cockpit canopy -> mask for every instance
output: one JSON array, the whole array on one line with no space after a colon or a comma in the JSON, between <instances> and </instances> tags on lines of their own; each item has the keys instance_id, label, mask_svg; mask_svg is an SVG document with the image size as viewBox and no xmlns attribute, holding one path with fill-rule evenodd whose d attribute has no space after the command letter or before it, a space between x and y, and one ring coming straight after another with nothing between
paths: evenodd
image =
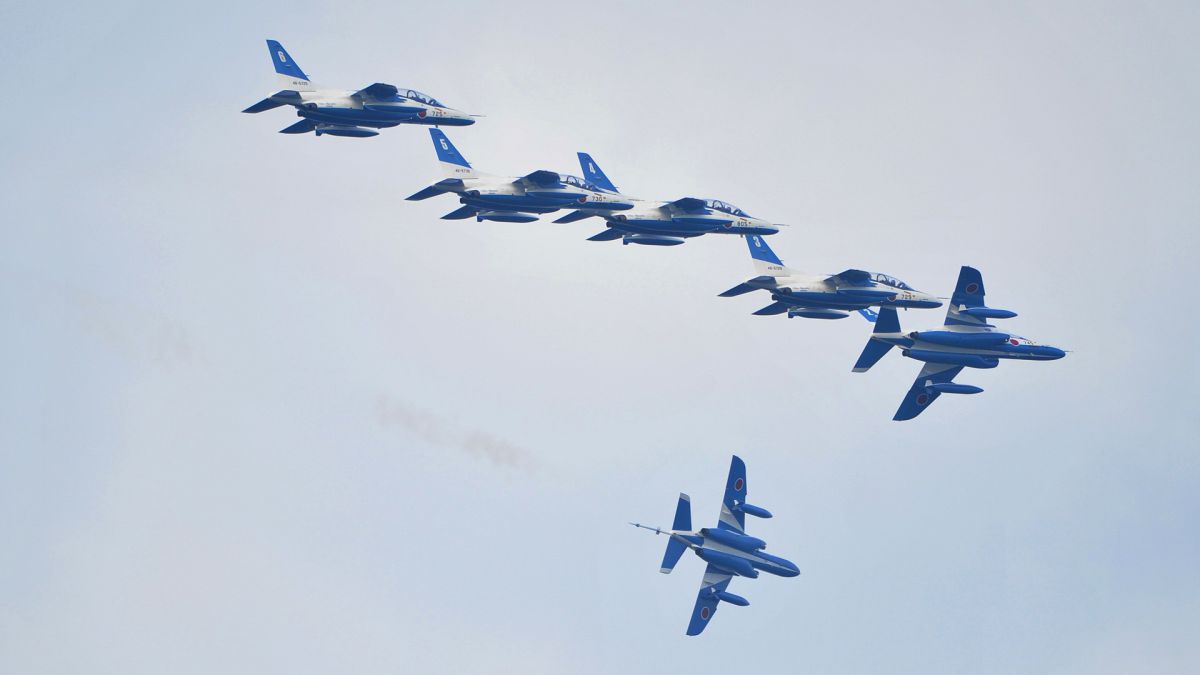
<instances>
[{"instance_id":1,"label":"cockpit canopy","mask_svg":"<svg viewBox=\"0 0 1200 675\"><path fill-rule=\"evenodd\" d=\"M565 184L596 192L601 192L600 188L582 178L576 176L564 174L560 174L560 180Z\"/></svg>"},{"instance_id":2,"label":"cockpit canopy","mask_svg":"<svg viewBox=\"0 0 1200 675\"><path fill-rule=\"evenodd\" d=\"M415 100L424 104L437 107L446 107L445 105L432 97L415 90L408 89L410 90L399 90L399 94L404 97L411 100Z\"/></svg>"},{"instance_id":3,"label":"cockpit canopy","mask_svg":"<svg viewBox=\"0 0 1200 675\"><path fill-rule=\"evenodd\" d=\"M907 290L912 290L910 286L904 282L888 275L880 273L876 273L874 276L874 281L881 284L900 289Z\"/></svg>"},{"instance_id":4,"label":"cockpit canopy","mask_svg":"<svg viewBox=\"0 0 1200 675\"><path fill-rule=\"evenodd\" d=\"M743 217L750 217L749 215L739 208L731 204L718 200L707 200L705 203L706 208L719 211L733 215Z\"/></svg>"}]
</instances>

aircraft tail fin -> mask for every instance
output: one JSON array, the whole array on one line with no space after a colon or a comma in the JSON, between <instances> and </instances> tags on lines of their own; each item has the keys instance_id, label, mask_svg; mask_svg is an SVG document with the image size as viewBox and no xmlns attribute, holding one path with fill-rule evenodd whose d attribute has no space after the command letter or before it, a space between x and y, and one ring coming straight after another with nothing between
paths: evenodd
<instances>
[{"instance_id":1,"label":"aircraft tail fin","mask_svg":"<svg viewBox=\"0 0 1200 675\"><path fill-rule=\"evenodd\" d=\"M612 182L604 173L588 153L580 152L577 153L580 165L585 178L590 182L603 189L614 192L618 192L618 190Z\"/></svg>"},{"instance_id":2,"label":"aircraft tail fin","mask_svg":"<svg viewBox=\"0 0 1200 675\"><path fill-rule=\"evenodd\" d=\"M672 536L668 541L660 569L660 573L669 574L688 547L681 541ZM672 527L673 530L686 532L691 531L691 521L690 498L687 494L681 493L677 504L677 508Z\"/></svg>"},{"instance_id":3,"label":"aircraft tail fin","mask_svg":"<svg viewBox=\"0 0 1200 675\"><path fill-rule=\"evenodd\" d=\"M879 334L901 333L901 329L895 308L889 307L883 307L878 311L874 324L872 335L860 356L854 367L852 372L866 372L889 352L894 345L874 337Z\"/></svg>"},{"instance_id":4,"label":"aircraft tail fin","mask_svg":"<svg viewBox=\"0 0 1200 675\"><path fill-rule=\"evenodd\" d=\"M443 131L431 127L430 132L440 165L446 175L461 178L471 178L476 177L476 173L470 164L450 141Z\"/></svg>"},{"instance_id":5,"label":"aircraft tail fin","mask_svg":"<svg viewBox=\"0 0 1200 675\"><path fill-rule=\"evenodd\" d=\"M275 40L267 40L267 45L277 75L284 86L284 89L298 91L312 91L316 89L308 77L281 44Z\"/></svg>"},{"instance_id":6,"label":"aircraft tail fin","mask_svg":"<svg viewBox=\"0 0 1200 675\"><path fill-rule=\"evenodd\" d=\"M746 235L745 237L758 276L778 277L791 275L792 271L783 265L782 261L769 246L763 238L757 235Z\"/></svg>"}]
</instances>

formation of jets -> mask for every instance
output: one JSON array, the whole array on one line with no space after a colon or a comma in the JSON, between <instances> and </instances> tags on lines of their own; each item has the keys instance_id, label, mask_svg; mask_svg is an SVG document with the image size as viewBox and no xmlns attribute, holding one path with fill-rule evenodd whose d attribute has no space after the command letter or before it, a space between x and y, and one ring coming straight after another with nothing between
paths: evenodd
<instances>
[{"instance_id":1,"label":"formation of jets","mask_svg":"<svg viewBox=\"0 0 1200 675\"><path fill-rule=\"evenodd\" d=\"M717 525L711 528L692 529L690 496L680 493L671 530L631 523L637 527L668 535L668 540L659 572L670 574L686 550L690 550L707 564L687 630L687 635L698 635L705 629L721 602L741 606L749 606L748 600L727 590L733 577L757 578L760 571L787 578L801 574L796 565L788 560L766 553L766 542L745 533L745 519L747 515L759 518L771 518L772 514L765 509L746 502L747 489L746 466L736 454L732 459Z\"/></svg>"},{"instance_id":2,"label":"formation of jets","mask_svg":"<svg viewBox=\"0 0 1200 675\"><path fill-rule=\"evenodd\" d=\"M939 308L943 300L887 274L852 269L830 274L805 273L785 266L763 237L778 233L780 225L751 215L724 200L687 196L665 201L625 196L588 153L577 152L581 176L541 168L521 176L495 176L473 168L440 127L472 125L475 117L454 109L420 92L377 82L357 91L317 88L279 42L267 39L268 51L283 89L244 110L254 114L289 104L301 119L281 132L352 137L376 136L379 129L408 124L431 126L429 131L444 178L406 198L414 202L452 194L460 205L441 218L528 224L549 213L566 212L552 222L566 224L600 217L606 228L587 239L653 246L675 246L705 234L742 235L749 249L757 275L719 295L726 298L764 291L772 300L754 315L785 315L790 318L841 319L857 312L874 324L874 331L854 371L864 372L895 345L903 355L926 363L894 420L911 420L942 393L979 393L981 388L951 382L963 368L992 368L1002 359L1047 360L1061 358L1065 353L995 329L986 320L1012 317L1014 313L982 306L982 278L974 268L964 267L943 328L905 334L900 329L896 310Z\"/></svg>"},{"instance_id":3,"label":"formation of jets","mask_svg":"<svg viewBox=\"0 0 1200 675\"><path fill-rule=\"evenodd\" d=\"M290 105L299 119L280 133L358 137L378 136L378 130L403 125L427 125L444 178L406 198L414 202L452 194L460 205L442 219L530 223L547 214L566 211L553 222L563 225L600 217L606 228L587 240L670 247L707 234L737 234L745 239L757 275L719 295L727 298L765 291L772 301L753 314L815 319L843 319L857 312L873 324L873 332L852 371L866 372L895 346L903 355L924 364L892 419L913 420L942 394L977 394L982 388L953 381L964 368L991 369L1002 359L1042 361L1061 359L1066 352L999 329L987 321L1014 318L1015 312L986 306L982 274L972 267L962 266L942 327L904 333L896 309L929 309L943 306L942 298L918 290L893 276L851 268L837 273L806 273L787 267L762 237L778 233L780 225L754 216L723 200L688 196L667 200L644 199L623 195L589 154L577 152L581 177L540 168L521 176L495 176L475 170L440 128L472 125L477 117L452 108L419 91L378 82L357 90L318 88L277 40L266 41L281 89L242 111L254 114ZM717 526L692 530L689 496L681 493L671 530L634 525L669 537L660 571L669 574L688 549L708 564L686 633L695 636L703 631L721 603L746 606L749 601L727 590L733 577L755 578L762 572L788 577L800 574L795 564L765 552L766 542L745 533L745 517L771 518L769 511L747 503L745 462L733 456Z\"/></svg>"}]
</instances>

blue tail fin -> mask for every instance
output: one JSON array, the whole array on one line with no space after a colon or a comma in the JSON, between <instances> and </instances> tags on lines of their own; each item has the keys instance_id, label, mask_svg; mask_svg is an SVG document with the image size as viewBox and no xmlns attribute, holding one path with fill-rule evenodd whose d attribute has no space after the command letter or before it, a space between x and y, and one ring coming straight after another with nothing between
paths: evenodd
<instances>
[{"instance_id":1,"label":"blue tail fin","mask_svg":"<svg viewBox=\"0 0 1200 675\"><path fill-rule=\"evenodd\" d=\"M288 89L311 89L311 82L309 78L278 41L272 40L266 40L276 73L285 81Z\"/></svg>"},{"instance_id":2,"label":"blue tail fin","mask_svg":"<svg viewBox=\"0 0 1200 675\"><path fill-rule=\"evenodd\" d=\"M865 372L878 362L894 345L872 337L865 347L854 367L852 372ZM873 334L889 334L900 333L901 329L896 310L890 307L883 307L878 312L874 323Z\"/></svg>"},{"instance_id":3,"label":"blue tail fin","mask_svg":"<svg viewBox=\"0 0 1200 675\"><path fill-rule=\"evenodd\" d=\"M769 246L763 238L757 235L744 235L758 275L771 277L786 276L791 272L783 264L781 260Z\"/></svg>"},{"instance_id":4,"label":"blue tail fin","mask_svg":"<svg viewBox=\"0 0 1200 675\"><path fill-rule=\"evenodd\" d=\"M619 192L616 187L595 162L588 153L578 152L578 157L582 171L586 180L603 189L614 192Z\"/></svg>"},{"instance_id":5,"label":"blue tail fin","mask_svg":"<svg viewBox=\"0 0 1200 675\"><path fill-rule=\"evenodd\" d=\"M668 541L662 563L659 572L666 574L670 573L687 548L685 544L672 536ZM677 508L672 527L676 531L690 532L692 528L691 523L690 498L687 494L681 493L677 504Z\"/></svg>"},{"instance_id":6,"label":"blue tail fin","mask_svg":"<svg viewBox=\"0 0 1200 675\"><path fill-rule=\"evenodd\" d=\"M459 177L474 177L474 171L470 164L450 141L443 131L431 127L430 132L438 159L444 171L449 175Z\"/></svg>"}]
</instances>

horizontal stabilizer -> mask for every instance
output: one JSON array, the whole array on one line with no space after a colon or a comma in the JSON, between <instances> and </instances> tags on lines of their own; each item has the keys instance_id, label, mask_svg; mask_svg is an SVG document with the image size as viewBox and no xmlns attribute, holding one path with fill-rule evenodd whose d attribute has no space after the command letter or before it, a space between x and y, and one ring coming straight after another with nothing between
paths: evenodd
<instances>
[{"instance_id":1,"label":"horizontal stabilizer","mask_svg":"<svg viewBox=\"0 0 1200 675\"><path fill-rule=\"evenodd\" d=\"M444 220L460 220L474 217L478 210L475 206L466 205L441 217Z\"/></svg>"},{"instance_id":2,"label":"horizontal stabilizer","mask_svg":"<svg viewBox=\"0 0 1200 675\"><path fill-rule=\"evenodd\" d=\"M858 360L854 365L853 372L865 372L878 362L885 355L893 348L893 344L874 339L870 339L865 347Z\"/></svg>"},{"instance_id":3,"label":"horizontal stabilizer","mask_svg":"<svg viewBox=\"0 0 1200 675\"><path fill-rule=\"evenodd\" d=\"M614 241L623 237L623 233L617 230L610 228L588 238L588 241Z\"/></svg>"},{"instance_id":4,"label":"horizontal stabilizer","mask_svg":"<svg viewBox=\"0 0 1200 675\"><path fill-rule=\"evenodd\" d=\"M446 191L435 185L423 189L406 198L406 200L413 201L417 201L424 200L437 195L444 194Z\"/></svg>"},{"instance_id":5,"label":"horizontal stabilizer","mask_svg":"<svg viewBox=\"0 0 1200 675\"><path fill-rule=\"evenodd\" d=\"M317 123L308 119L303 119L280 131L279 133L290 134L301 134L311 132L315 130Z\"/></svg>"},{"instance_id":6,"label":"horizontal stabilizer","mask_svg":"<svg viewBox=\"0 0 1200 675\"><path fill-rule=\"evenodd\" d=\"M570 223L577 222L594 216L597 214L580 210L575 210L553 221L555 223Z\"/></svg>"},{"instance_id":7,"label":"horizontal stabilizer","mask_svg":"<svg viewBox=\"0 0 1200 675\"><path fill-rule=\"evenodd\" d=\"M244 113L258 113L279 107L285 104L268 97L250 106L242 111Z\"/></svg>"},{"instance_id":8,"label":"horizontal stabilizer","mask_svg":"<svg viewBox=\"0 0 1200 675\"><path fill-rule=\"evenodd\" d=\"M787 312L790 305L786 303L777 301L752 313L755 315L764 316L779 315Z\"/></svg>"},{"instance_id":9,"label":"horizontal stabilizer","mask_svg":"<svg viewBox=\"0 0 1200 675\"><path fill-rule=\"evenodd\" d=\"M755 291L756 290L761 290L757 287L748 283L742 283L719 294L718 297L734 297Z\"/></svg>"},{"instance_id":10,"label":"horizontal stabilizer","mask_svg":"<svg viewBox=\"0 0 1200 675\"><path fill-rule=\"evenodd\" d=\"M425 188L405 199L412 201L418 201L449 192L452 192L464 185L461 179L445 179L435 184Z\"/></svg>"}]
</instances>

